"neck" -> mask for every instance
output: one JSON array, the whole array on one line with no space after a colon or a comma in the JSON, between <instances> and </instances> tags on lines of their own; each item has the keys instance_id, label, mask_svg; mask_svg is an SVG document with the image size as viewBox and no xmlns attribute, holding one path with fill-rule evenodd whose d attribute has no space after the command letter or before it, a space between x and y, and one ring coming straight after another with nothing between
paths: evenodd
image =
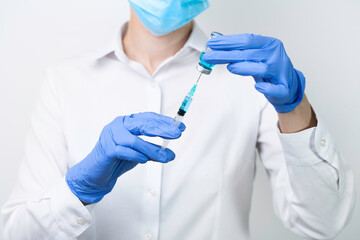
<instances>
[{"instance_id":1,"label":"neck","mask_svg":"<svg viewBox=\"0 0 360 240\"><path fill-rule=\"evenodd\" d=\"M136 16L132 9L131 11L131 15L127 30L123 38L123 45L124 51L128 58L134 61L141 63L151 75L152 75L161 63L166 59L172 56L182 48L191 34L192 26L193 25L192 21L180 28L164 36L154 36L141 24L140 20Z\"/></svg>"}]
</instances>

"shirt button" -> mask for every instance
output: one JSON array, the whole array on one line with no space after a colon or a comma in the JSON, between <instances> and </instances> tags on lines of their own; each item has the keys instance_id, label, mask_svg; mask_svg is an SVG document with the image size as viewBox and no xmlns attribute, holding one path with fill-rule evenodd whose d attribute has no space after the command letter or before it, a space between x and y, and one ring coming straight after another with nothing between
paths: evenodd
<instances>
[{"instance_id":1,"label":"shirt button","mask_svg":"<svg viewBox=\"0 0 360 240\"><path fill-rule=\"evenodd\" d=\"M85 223L85 221L82 217L78 217L77 220L77 224L82 225L86 224Z\"/></svg>"},{"instance_id":2,"label":"shirt button","mask_svg":"<svg viewBox=\"0 0 360 240\"><path fill-rule=\"evenodd\" d=\"M151 86L154 88L155 88L157 84L156 83L154 80L151 82Z\"/></svg>"},{"instance_id":3,"label":"shirt button","mask_svg":"<svg viewBox=\"0 0 360 240\"><path fill-rule=\"evenodd\" d=\"M156 196L156 191L154 189L150 189L152 190L149 190L149 196L154 197Z\"/></svg>"},{"instance_id":4,"label":"shirt button","mask_svg":"<svg viewBox=\"0 0 360 240\"><path fill-rule=\"evenodd\" d=\"M320 145L322 146L326 146L326 140L324 138L320 140Z\"/></svg>"},{"instance_id":5,"label":"shirt button","mask_svg":"<svg viewBox=\"0 0 360 240\"><path fill-rule=\"evenodd\" d=\"M152 239L153 235L152 237L152 233L149 233L145 234L145 239L148 240Z\"/></svg>"}]
</instances>

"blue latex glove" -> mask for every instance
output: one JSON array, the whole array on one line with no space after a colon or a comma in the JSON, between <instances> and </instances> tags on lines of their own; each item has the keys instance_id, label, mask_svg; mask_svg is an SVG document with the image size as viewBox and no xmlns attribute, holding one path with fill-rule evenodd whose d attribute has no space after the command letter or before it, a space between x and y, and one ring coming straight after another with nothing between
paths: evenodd
<instances>
[{"instance_id":1,"label":"blue latex glove","mask_svg":"<svg viewBox=\"0 0 360 240\"><path fill-rule=\"evenodd\" d=\"M299 105L303 98L305 86L305 78L301 72L295 69L286 53L283 45L280 40L273 38L250 34L241 34L237 35L220 36L210 39L207 44L213 50L206 53L203 57L204 61L211 64L228 64L227 68L231 73L247 76L253 76L256 83L255 87L259 92L263 93L268 100L275 108L277 112L282 113L290 112Z\"/></svg>"},{"instance_id":2,"label":"blue latex glove","mask_svg":"<svg viewBox=\"0 0 360 240\"><path fill-rule=\"evenodd\" d=\"M138 135L143 135L152 137L157 136L168 139L175 139L181 137L181 132L185 130L185 126L182 122L179 128L172 125L173 119L169 117L153 113L147 112L118 117L109 124L105 126L101 133L99 140L90 154L80 162L69 169L66 175L66 181L71 190L82 202L90 204L98 202L108 193L112 190L119 176L133 168L139 163L145 163L149 160L165 163L169 162L175 158L175 153L168 149L162 150L160 146L150 143L138 137Z\"/></svg>"}]
</instances>

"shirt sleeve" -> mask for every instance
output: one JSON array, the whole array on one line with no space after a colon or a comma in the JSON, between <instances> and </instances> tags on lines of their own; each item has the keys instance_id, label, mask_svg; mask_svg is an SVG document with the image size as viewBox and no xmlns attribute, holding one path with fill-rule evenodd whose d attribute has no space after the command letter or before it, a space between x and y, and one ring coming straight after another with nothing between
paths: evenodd
<instances>
[{"instance_id":1,"label":"shirt sleeve","mask_svg":"<svg viewBox=\"0 0 360 240\"><path fill-rule=\"evenodd\" d=\"M323 124L319 118L318 126L294 134L282 134L277 127L277 113L268 103L262 112L258 140L258 147L260 159L264 166L271 183L273 194L273 203L276 214L287 228L300 236L312 239L332 239L338 235L350 219L355 201L354 181L352 172L349 167L343 160L337 149L333 138Z\"/></svg>"},{"instance_id":2,"label":"shirt sleeve","mask_svg":"<svg viewBox=\"0 0 360 240\"><path fill-rule=\"evenodd\" d=\"M31 128L26 142L25 155L19 169L17 182L9 199L4 205L1 211L1 215L4 233L4 239L73 239L80 235L91 223L92 218L90 212L70 190L65 181L64 176L68 168L68 156L66 142L63 133L61 107L59 103L58 96L52 77L53 75L49 69L46 74L39 101L31 120Z\"/></svg>"}]
</instances>

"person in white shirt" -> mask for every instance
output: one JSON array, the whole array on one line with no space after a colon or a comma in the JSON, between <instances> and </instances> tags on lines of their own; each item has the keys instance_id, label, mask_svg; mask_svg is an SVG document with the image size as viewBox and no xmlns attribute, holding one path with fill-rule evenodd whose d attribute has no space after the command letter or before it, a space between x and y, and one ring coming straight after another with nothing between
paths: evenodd
<instances>
[{"instance_id":1,"label":"person in white shirt","mask_svg":"<svg viewBox=\"0 0 360 240\"><path fill-rule=\"evenodd\" d=\"M338 235L350 218L355 198L353 174L342 159L330 134L316 116L304 94L305 78L301 72L294 69L280 41L274 38L245 34L215 37L206 43L212 50L204 55L205 62L217 65L211 74L201 79L193 103L182 124L177 128L172 125L172 118L187 91L191 88L199 73L195 68L207 38L192 19L208 7L207 0L159 1L129 0L132 8L129 22L125 23L111 44L105 48L51 67L47 71L39 102L31 121L32 125L26 145L26 154L20 168L18 181L9 200L3 207L1 213L5 239L183 239L249 239L249 217L257 151L266 170L272 187L275 212L287 228L300 236L313 239L331 239ZM175 140L170 142L170 149L160 150L162 138Z\"/></svg>"}]
</instances>

